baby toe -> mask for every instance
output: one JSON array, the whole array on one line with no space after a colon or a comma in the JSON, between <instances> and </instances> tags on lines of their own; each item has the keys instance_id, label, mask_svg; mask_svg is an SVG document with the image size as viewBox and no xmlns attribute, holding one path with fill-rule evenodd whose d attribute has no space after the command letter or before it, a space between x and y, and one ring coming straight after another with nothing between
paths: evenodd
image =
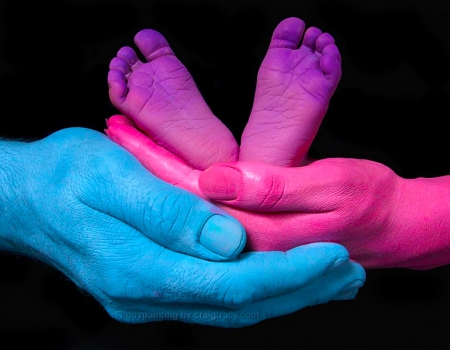
<instances>
[{"instance_id":1,"label":"baby toe","mask_svg":"<svg viewBox=\"0 0 450 350\"><path fill-rule=\"evenodd\" d=\"M324 48L327 47L327 46L335 43L334 38L328 33L323 33L317 38L316 43L316 49L318 52L323 53Z\"/></svg>"},{"instance_id":2,"label":"baby toe","mask_svg":"<svg viewBox=\"0 0 450 350\"><path fill-rule=\"evenodd\" d=\"M136 68L143 63L138 59L137 55L133 49L127 46L125 46L120 49L117 54L117 57L122 58L128 64L130 72Z\"/></svg>"},{"instance_id":3,"label":"baby toe","mask_svg":"<svg viewBox=\"0 0 450 350\"><path fill-rule=\"evenodd\" d=\"M317 50L316 49L316 42L318 38L322 33L323 32L319 29L315 27L311 27L306 30L302 45L304 47L306 47L313 51Z\"/></svg>"},{"instance_id":4,"label":"baby toe","mask_svg":"<svg viewBox=\"0 0 450 350\"><path fill-rule=\"evenodd\" d=\"M301 19L292 17L284 20L278 24L273 33L271 41L270 48L283 48L296 49L299 44L304 31L305 25Z\"/></svg>"},{"instance_id":5,"label":"baby toe","mask_svg":"<svg viewBox=\"0 0 450 350\"><path fill-rule=\"evenodd\" d=\"M162 34L154 30L150 29L144 29L136 34L134 40L139 49L146 58L149 63L156 58L165 55L173 55L173 52L170 47L168 42Z\"/></svg>"}]
</instances>

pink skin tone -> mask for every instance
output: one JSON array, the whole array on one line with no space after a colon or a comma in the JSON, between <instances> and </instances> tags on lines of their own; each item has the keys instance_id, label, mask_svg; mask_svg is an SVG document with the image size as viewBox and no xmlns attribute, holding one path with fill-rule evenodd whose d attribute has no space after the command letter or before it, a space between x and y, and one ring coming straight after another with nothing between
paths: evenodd
<instances>
[{"instance_id":1,"label":"pink skin tone","mask_svg":"<svg viewBox=\"0 0 450 350\"><path fill-rule=\"evenodd\" d=\"M146 136L138 131L125 116L115 116L109 119L107 133L111 138L135 155L147 169L163 180L186 189L214 203L240 221L247 231L249 249L260 251L277 250L286 251L296 246L317 241L328 241L342 244L349 250L351 258L368 268L398 267L414 269L428 269L450 263L450 176L427 179L404 179L382 164L366 160L333 158L316 161L305 167L288 168L253 162L236 162L216 164L205 171L194 169L166 150L156 145Z\"/></svg>"},{"instance_id":2,"label":"pink skin tone","mask_svg":"<svg viewBox=\"0 0 450 350\"><path fill-rule=\"evenodd\" d=\"M330 241L342 244L348 249L351 257L367 268L388 268L398 267L416 269L428 269L450 263L450 176L428 179L404 179L382 164L366 160L333 158L316 161L305 167L289 169L251 162L239 162L216 164L202 173L199 179L199 188L208 199L235 208L267 213L257 224L245 217L236 215L252 233L250 243L255 250L285 250L294 245L304 244L313 241ZM270 227L270 232L264 227Z\"/></svg>"},{"instance_id":3,"label":"pink skin tone","mask_svg":"<svg viewBox=\"0 0 450 350\"><path fill-rule=\"evenodd\" d=\"M138 33L135 37L135 43L146 58L147 63L140 62L134 50L129 47L123 47L111 62L108 77L109 93L110 99L114 106L134 121L137 126L157 144L163 147L198 169L204 169L219 161L230 161L237 160L239 149L235 139L231 133L213 114L203 99L190 74L181 62L177 59L165 38L159 33L153 30L147 29Z\"/></svg>"},{"instance_id":4,"label":"pink skin tone","mask_svg":"<svg viewBox=\"0 0 450 350\"><path fill-rule=\"evenodd\" d=\"M253 109L247 126L242 137L240 150L229 130L214 116L202 97L188 71L175 56L165 38L158 32L148 29L139 32L135 37L135 43L148 62L144 63L139 60L134 50L129 47L123 47L111 62L108 77L110 99L120 112L133 120L139 129L152 139L156 144L166 149L196 169L203 170L217 162L241 160L255 160L277 165L296 166L303 162L328 106L329 101L341 77L340 55L331 35L311 26L304 34L305 23L297 18L287 18L276 27L266 56L259 71ZM266 145L270 139L270 148Z\"/></svg>"},{"instance_id":5,"label":"pink skin tone","mask_svg":"<svg viewBox=\"0 0 450 350\"><path fill-rule=\"evenodd\" d=\"M129 48L123 48L112 62L109 77L111 99L127 110L137 124L122 116L115 116L109 120L107 134L115 141L130 151L154 174L170 183L184 188L204 198L204 193L200 191L198 182L203 169L220 160L234 160L235 155L213 158L202 151L201 145L197 145L198 135L190 135L203 120L212 121L216 118L210 113L203 114L205 118L192 124L192 109L181 106L175 92L186 85L191 97L197 102L202 100L189 74L173 54L164 38L157 32L146 30L136 34L136 43L149 62L144 64L138 60L135 53ZM269 50L260 70L252 115L244 133L240 160L244 157L281 165L296 165L304 160L308 148L316 133L341 74L339 53L331 36L315 28L308 29L304 36L302 45L297 49L304 30L304 23L298 19L292 18L284 21L275 29ZM219 205L242 222L247 231L250 250L287 250L294 246L315 241L334 241L357 247L360 242L339 237L337 227L347 227L332 216L336 214L328 209L329 215L304 215L299 208L292 207L292 212L300 211L302 215L282 212L267 213L267 208L255 208L242 201L241 208L235 209L223 205ZM174 128L177 136L171 146L161 139L173 137L171 116L173 111L182 119L179 128ZM262 143L258 144L258 138L276 140L279 147L263 147ZM367 266L380 266L372 257L356 255ZM228 176L215 176L216 186L226 188ZM178 150L188 145L197 147L184 154ZM183 78L179 81L171 75L174 71L183 73ZM299 234L298 227L303 227L309 219L312 223ZM372 226L355 220L356 227ZM277 119L280 123L280 129L270 125ZM157 75L161 85L156 87L154 79ZM344 222L350 221L353 214L345 216ZM161 138L157 126L162 125L163 132ZM231 201L228 205L237 205L241 201ZM162 86L170 83L172 91ZM205 122L206 128L199 128L202 132L210 128ZM217 126L222 136L222 123ZM171 103L170 92L176 95ZM282 148L282 140L285 136L287 140ZM205 144L214 144L215 140L209 140ZM169 57L169 63L160 60ZM263 183L272 189L272 183ZM220 199L209 193L215 201ZM340 202L335 198L329 198L333 202ZM151 100L158 92L159 98ZM252 143L259 146L252 150ZM162 50L164 55L154 54ZM139 128L151 138L139 132ZM208 139L210 132L202 136ZM158 105L159 101L164 101L164 105ZM202 107L196 111L207 110ZM345 212L344 208L336 213ZM174 79L167 79L168 74ZM313 214L324 214L320 211ZM151 90L152 94L144 94ZM225 144L232 145L228 140Z\"/></svg>"},{"instance_id":6,"label":"pink skin tone","mask_svg":"<svg viewBox=\"0 0 450 350\"><path fill-rule=\"evenodd\" d=\"M304 160L326 112L330 99L336 88L341 77L341 56L332 36L327 33L322 33L320 29L312 27L305 31L305 23L297 18L288 18L278 25L273 34L269 49L259 70L253 108L247 125L242 136L239 160L244 161L256 161L283 166L299 166Z\"/></svg>"}]
</instances>

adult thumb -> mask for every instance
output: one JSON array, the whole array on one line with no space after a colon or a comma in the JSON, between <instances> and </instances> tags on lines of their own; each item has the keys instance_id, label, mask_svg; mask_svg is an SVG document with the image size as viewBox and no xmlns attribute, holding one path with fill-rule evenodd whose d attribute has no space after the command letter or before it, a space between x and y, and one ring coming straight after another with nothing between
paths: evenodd
<instances>
[{"instance_id":1,"label":"adult thumb","mask_svg":"<svg viewBox=\"0 0 450 350\"><path fill-rule=\"evenodd\" d=\"M106 140L109 152L105 152L99 163L95 167L97 173L86 181L82 201L87 205L101 212L108 214L138 230L153 241L168 249L204 259L216 261L221 261L234 258L241 252L246 243L246 232L240 223L222 210L193 194L160 180L148 171L129 153L124 149L110 141Z\"/></svg>"}]
</instances>

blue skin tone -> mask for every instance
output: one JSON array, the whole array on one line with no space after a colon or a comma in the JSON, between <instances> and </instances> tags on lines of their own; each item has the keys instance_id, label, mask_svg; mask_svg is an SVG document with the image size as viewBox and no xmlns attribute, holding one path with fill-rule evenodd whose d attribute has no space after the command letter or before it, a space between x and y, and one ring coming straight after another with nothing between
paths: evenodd
<instances>
[{"instance_id":1,"label":"blue skin tone","mask_svg":"<svg viewBox=\"0 0 450 350\"><path fill-rule=\"evenodd\" d=\"M29 143L0 141L0 249L27 255L41 260L65 273L80 288L93 295L113 318L123 322L136 323L170 319L226 327L239 327L253 324L269 318L293 312L305 307L330 301L352 299L365 280L365 272L359 264L348 260L348 253L344 247L331 243L318 243L301 246L286 252L247 253L239 255L245 244L245 232L238 222L216 207L181 189L172 186L151 175L131 154L98 132L80 128L72 128L59 131L41 140Z\"/></svg>"}]
</instances>

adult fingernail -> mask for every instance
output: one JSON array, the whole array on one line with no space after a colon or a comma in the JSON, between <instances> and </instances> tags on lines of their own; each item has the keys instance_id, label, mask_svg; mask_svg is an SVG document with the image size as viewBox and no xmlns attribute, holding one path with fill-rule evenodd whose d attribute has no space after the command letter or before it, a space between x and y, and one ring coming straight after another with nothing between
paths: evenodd
<instances>
[{"instance_id":1,"label":"adult fingernail","mask_svg":"<svg viewBox=\"0 0 450 350\"><path fill-rule=\"evenodd\" d=\"M215 200L232 200L238 197L242 180L242 175L240 171L227 166L215 166L203 172L199 180L199 185L202 192L209 198Z\"/></svg>"},{"instance_id":2,"label":"adult fingernail","mask_svg":"<svg viewBox=\"0 0 450 350\"><path fill-rule=\"evenodd\" d=\"M346 292L361 288L364 284L365 283L360 280L356 280L351 283L347 284L341 291L340 293L346 293Z\"/></svg>"},{"instance_id":3,"label":"adult fingernail","mask_svg":"<svg viewBox=\"0 0 450 350\"><path fill-rule=\"evenodd\" d=\"M200 242L202 246L216 254L217 254L223 257L230 258L241 251L246 242L246 237L244 229L237 221L220 215L214 215L208 219L203 228L200 237Z\"/></svg>"},{"instance_id":4,"label":"adult fingernail","mask_svg":"<svg viewBox=\"0 0 450 350\"><path fill-rule=\"evenodd\" d=\"M329 266L326 271L327 273L335 270L336 269L349 261L349 258L340 258L336 260L330 265Z\"/></svg>"}]
</instances>

